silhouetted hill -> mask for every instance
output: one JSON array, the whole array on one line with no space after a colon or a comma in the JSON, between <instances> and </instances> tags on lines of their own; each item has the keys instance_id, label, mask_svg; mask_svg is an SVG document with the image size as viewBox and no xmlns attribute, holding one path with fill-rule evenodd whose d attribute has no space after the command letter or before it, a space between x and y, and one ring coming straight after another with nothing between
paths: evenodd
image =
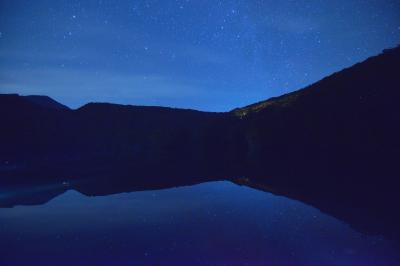
<instances>
[{"instance_id":1,"label":"silhouetted hill","mask_svg":"<svg viewBox=\"0 0 400 266\"><path fill-rule=\"evenodd\" d=\"M363 62L355 64L355 65L333 74L303 89L292 92L278 97L274 97L248 106L232 110L235 114L242 117L250 113L255 113L263 110L269 107L278 106L282 107L287 106L296 101L297 98L314 93L320 93L329 90L333 93L333 89L338 97L339 96L338 92L342 92L342 96L348 97L348 94L358 94L358 96L362 96L364 94L369 94L369 96L373 96L379 88L375 88L374 92L369 91L373 85L377 85L381 87L385 85L389 85L388 88L384 88L379 91L382 93L388 89L392 89L398 84L391 84L396 73L398 72L396 68L399 64L398 59L400 51L400 44L398 47L390 49L386 49L379 55L369 58ZM327 86L325 86L334 82L342 83L341 86L334 88ZM367 79L375 81L373 84L366 84ZM369 87L363 88L355 85L366 85ZM373 76L366 77L369 72Z\"/></svg>"},{"instance_id":2,"label":"silhouetted hill","mask_svg":"<svg viewBox=\"0 0 400 266\"><path fill-rule=\"evenodd\" d=\"M8 176L24 173L38 172L57 173L58 178L95 176L99 173L111 175L117 171L130 175L134 173L141 176L148 175L156 176L163 172L172 175L182 175L191 171L196 171L200 177L211 174L221 175L228 165L236 163L234 148L239 141L238 131L233 129L236 125L235 116L225 113L211 113L188 110L158 107L148 107L95 103L88 104L76 110L57 108L56 109L34 103L26 98L16 95L0 95L0 112L4 115L6 127L0 133L0 141L2 148L0 155L0 170ZM43 173L39 178L48 179Z\"/></svg>"},{"instance_id":3,"label":"silhouetted hill","mask_svg":"<svg viewBox=\"0 0 400 266\"><path fill-rule=\"evenodd\" d=\"M90 103L76 110L66 109L46 98L33 98L14 95L0 95L0 113L3 120L3 126L0 132L0 174L2 186L8 185L90 179L112 180L112 186L120 188L127 183L134 187L148 186L157 187L161 184L198 182L219 179L228 179L257 188L271 191L302 200L368 231L391 230L396 237L400 236L400 230L396 227L400 220L396 210L399 199L398 192L400 173L398 162L400 155L400 108L398 102L400 98L400 48L397 47L332 75L301 90L225 113L213 113L161 107L128 106L102 103ZM363 225L362 221L375 221L374 225Z\"/></svg>"},{"instance_id":4,"label":"silhouetted hill","mask_svg":"<svg viewBox=\"0 0 400 266\"><path fill-rule=\"evenodd\" d=\"M26 99L38 105L40 105L44 107L56 109L69 109L68 107L58 102L47 96L31 95L23 97L26 98Z\"/></svg>"},{"instance_id":5,"label":"silhouetted hill","mask_svg":"<svg viewBox=\"0 0 400 266\"><path fill-rule=\"evenodd\" d=\"M400 48L388 50L378 56L370 58L364 62L334 74L302 90L232 111L245 122L244 133L247 144L247 153L246 157L250 168L263 174L278 177L304 172L308 175L339 176L345 179L350 176L373 175L385 175L392 178L400 177L397 167L397 160L400 154L400 109L398 103L400 96L399 86ZM270 166L265 164L269 161L274 161ZM303 177L299 183L305 182ZM287 167L288 162L292 167Z\"/></svg>"}]
</instances>

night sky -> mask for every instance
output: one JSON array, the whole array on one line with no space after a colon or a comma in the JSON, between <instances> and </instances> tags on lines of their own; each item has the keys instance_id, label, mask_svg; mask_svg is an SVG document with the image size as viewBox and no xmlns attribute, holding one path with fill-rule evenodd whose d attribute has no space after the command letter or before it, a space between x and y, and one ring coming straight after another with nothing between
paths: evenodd
<instances>
[{"instance_id":1,"label":"night sky","mask_svg":"<svg viewBox=\"0 0 400 266\"><path fill-rule=\"evenodd\" d=\"M225 111L298 89L314 82L332 73L400 43L400 0L309 0L305 1L247 0L220 1L212 0L121 0L117 1L95 0L82 1L72 0L0 0L0 93L39 94L48 95L73 108L92 101L97 101L139 105L156 105L189 108L211 111Z\"/></svg>"}]
</instances>

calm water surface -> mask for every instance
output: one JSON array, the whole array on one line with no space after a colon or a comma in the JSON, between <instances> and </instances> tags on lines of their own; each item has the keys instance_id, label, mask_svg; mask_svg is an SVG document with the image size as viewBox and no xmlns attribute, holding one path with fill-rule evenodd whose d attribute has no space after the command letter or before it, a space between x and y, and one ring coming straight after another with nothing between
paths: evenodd
<instances>
[{"instance_id":1,"label":"calm water surface","mask_svg":"<svg viewBox=\"0 0 400 266\"><path fill-rule=\"evenodd\" d=\"M315 209L300 202L227 182L211 182L193 186L153 191L136 192L97 197L86 197L75 191L68 191L44 205L36 206L20 206L8 209L0 209L0 265L339 265L398 265L400 260L395 244L376 236L365 236L355 231L345 224Z\"/></svg>"}]
</instances>

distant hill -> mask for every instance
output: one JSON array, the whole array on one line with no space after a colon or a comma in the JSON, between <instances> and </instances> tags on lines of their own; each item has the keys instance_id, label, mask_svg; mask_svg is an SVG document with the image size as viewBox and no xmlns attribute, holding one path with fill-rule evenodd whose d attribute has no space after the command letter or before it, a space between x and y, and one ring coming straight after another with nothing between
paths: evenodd
<instances>
[{"instance_id":1,"label":"distant hill","mask_svg":"<svg viewBox=\"0 0 400 266\"><path fill-rule=\"evenodd\" d=\"M231 164L237 165L235 151L230 149L234 149L239 141L238 131L233 129L237 123L233 115L226 113L212 113L172 108L135 106L100 103L91 103L75 110L63 108L48 108L48 105L38 104L25 97L16 95L0 95L0 109L5 127L0 133L0 169L14 169L6 175L15 175L19 173L37 171L51 171L61 178L71 177L92 176L92 172L111 175L117 170L129 175L133 172L143 175L157 175L161 172L167 172L173 175L183 175L192 171L197 171L199 176L206 176L211 173L222 176L225 166ZM42 174L41 178L48 178Z\"/></svg>"},{"instance_id":2,"label":"distant hill","mask_svg":"<svg viewBox=\"0 0 400 266\"><path fill-rule=\"evenodd\" d=\"M25 98L33 103L34 103L43 107L55 109L69 109L68 107L58 102L47 96L31 95L27 96L22 96Z\"/></svg>"}]
</instances>

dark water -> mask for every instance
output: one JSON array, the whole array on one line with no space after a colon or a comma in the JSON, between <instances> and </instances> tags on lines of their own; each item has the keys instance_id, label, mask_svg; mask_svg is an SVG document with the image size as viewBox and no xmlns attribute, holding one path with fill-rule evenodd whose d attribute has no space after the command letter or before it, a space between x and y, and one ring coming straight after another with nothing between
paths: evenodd
<instances>
[{"instance_id":1,"label":"dark water","mask_svg":"<svg viewBox=\"0 0 400 266\"><path fill-rule=\"evenodd\" d=\"M68 191L45 204L36 206L19 206L12 208L0 209L0 265L339 265L399 265L400 257L395 244L378 236L365 236L355 231L344 223L300 202L231 183L221 181L170 189L125 193L107 196L87 197L73 190Z\"/></svg>"}]
</instances>

